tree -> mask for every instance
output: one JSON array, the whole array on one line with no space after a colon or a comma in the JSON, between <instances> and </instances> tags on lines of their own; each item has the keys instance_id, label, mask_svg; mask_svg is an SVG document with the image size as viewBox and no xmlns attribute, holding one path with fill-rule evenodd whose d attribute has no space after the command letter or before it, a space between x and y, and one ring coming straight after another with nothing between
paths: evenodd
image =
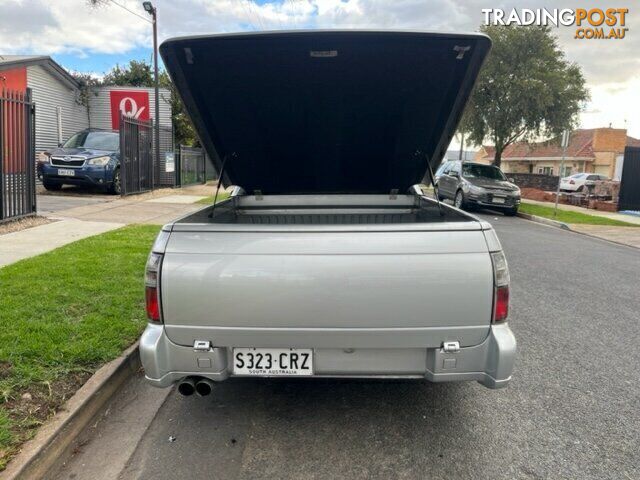
<instances>
[{"instance_id":1,"label":"tree","mask_svg":"<svg viewBox=\"0 0 640 480\"><path fill-rule=\"evenodd\" d=\"M542 136L559 136L563 130L573 128L577 123L577 115L589 97L581 69L578 65L567 61L549 27L482 26L480 30L492 39L493 47L481 72L464 116L463 129L471 142L480 145L488 139L495 145L494 165L500 166L502 154L505 148L516 141L529 141Z\"/></svg>"},{"instance_id":2,"label":"tree","mask_svg":"<svg viewBox=\"0 0 640 480\"><path fill-rule=\"evenodd\" d=\"M104 85L132 86L135 87L154 87L153 70L151 64L144 61L131 60L128 65L122 67L118 64L105 74L103 81Z\"/></svg>"},{"instance_id":3,"label":"tree","mask_svg":"<svg viewBox=\"0 0 640 480\"><path fill-rule=\"evenodd\" d=\"M166 71L162 71L159 76L159 80L160 86L169 89L171 94L170 100L176 145L200 146L200 143L191 120L187 114L182 101L175 86Z\"/></svg>"}]
</instances>

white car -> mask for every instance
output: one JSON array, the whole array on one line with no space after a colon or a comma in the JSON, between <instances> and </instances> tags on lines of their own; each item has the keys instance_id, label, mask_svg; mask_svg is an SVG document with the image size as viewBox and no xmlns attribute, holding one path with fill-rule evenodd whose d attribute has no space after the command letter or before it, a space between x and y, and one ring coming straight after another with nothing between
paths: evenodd
<instances>
[{"instance_id":1,"label":"white car","mask_svg":"<svg viewBox=\"0 0 640 480\"><path fill-rule=\"evenodd\" d=\"M584 186L590 182L601 180L610 180L607 176L599 174L590 173L581 173L577 173L570 176L562 178L560 184L560 191L577 192L581 192L584 188Z\"/></svg>"}]
</instances>

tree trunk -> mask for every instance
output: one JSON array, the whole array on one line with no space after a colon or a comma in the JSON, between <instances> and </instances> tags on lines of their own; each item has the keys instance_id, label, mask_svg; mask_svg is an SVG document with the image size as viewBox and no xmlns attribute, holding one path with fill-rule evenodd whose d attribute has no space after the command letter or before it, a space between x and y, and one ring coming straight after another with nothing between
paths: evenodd
<instances>
[{"instance_id":1,"label":"tree trunk","mask_svg":"<svg viewBox=\"0 0 640 480\"><path fill-rule=\"evenodd\" d=\"M499 168L500 168L501 165L502 149L500 149L496 148L493 164Z\"/></svg>"}]
</instances>

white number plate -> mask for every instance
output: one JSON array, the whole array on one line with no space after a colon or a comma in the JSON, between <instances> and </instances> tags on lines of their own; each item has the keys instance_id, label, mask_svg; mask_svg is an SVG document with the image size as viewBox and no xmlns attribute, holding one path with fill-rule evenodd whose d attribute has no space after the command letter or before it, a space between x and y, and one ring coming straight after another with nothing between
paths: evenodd
<instances>
[{"instance_id":1,"label":"white number plate","mask_svg":"<svg viewBox=\"0 0 640 480\"><path fill-rule=\"evenodd\" d=\"M494 195L493 199L493 203L500 204L504 204L505 202L505 198L503 197L495 197Z\"/></svg>"},{"instance_id":2,"label":"white number plate","mask_svg":"<svg viewBox=\"0 0 640 480\"><path fill-rule=\"evenodd\" d=\"M70 169L58 169L58 175L61 176L75 176L75 171Z\"/></svg>"},{"instance_id":3,"label":"white number plate","mask_svg":"<svg viewBox=\"0 0 640 480\"><path fill-rule=\"evenodd\" d=\"M313 375L313 349L275 348L233 348L233 370L235 375L256 376L308 376Z\"/></svg>"}]
</instances>

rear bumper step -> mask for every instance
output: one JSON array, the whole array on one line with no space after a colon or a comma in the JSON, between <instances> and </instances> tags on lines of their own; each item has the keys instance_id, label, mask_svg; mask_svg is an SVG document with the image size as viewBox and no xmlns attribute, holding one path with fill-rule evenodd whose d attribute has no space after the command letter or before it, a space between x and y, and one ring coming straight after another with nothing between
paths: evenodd
<instances>
[{"instance_id":1,"label":"rear bumper step","mask_svg":"<svg viewBox=\"0 0 640 480\"><path fill-rule=\"evenodd\" d=\"M384 378L425 378L433 382L464 381L475 380L490 388L505 387L510 380L515 357L516 341L507 324L491 326L488 337L481 343L474 346L462 347L456 352L445 352L442 348L406 347L402 348L389 345L385 348L359 348L353 345L349 348L314 348L314 377ZM147 379L154 386L167 387L187 376L200 376L219 382L231 376L231 347L215 347L208 351L196 351L191 347L177 345L167 337L163 326L149 324L140 341L140 352ZM285 345L293 347L303 347L303 345Z\"/></svg>"}]
</instances>

